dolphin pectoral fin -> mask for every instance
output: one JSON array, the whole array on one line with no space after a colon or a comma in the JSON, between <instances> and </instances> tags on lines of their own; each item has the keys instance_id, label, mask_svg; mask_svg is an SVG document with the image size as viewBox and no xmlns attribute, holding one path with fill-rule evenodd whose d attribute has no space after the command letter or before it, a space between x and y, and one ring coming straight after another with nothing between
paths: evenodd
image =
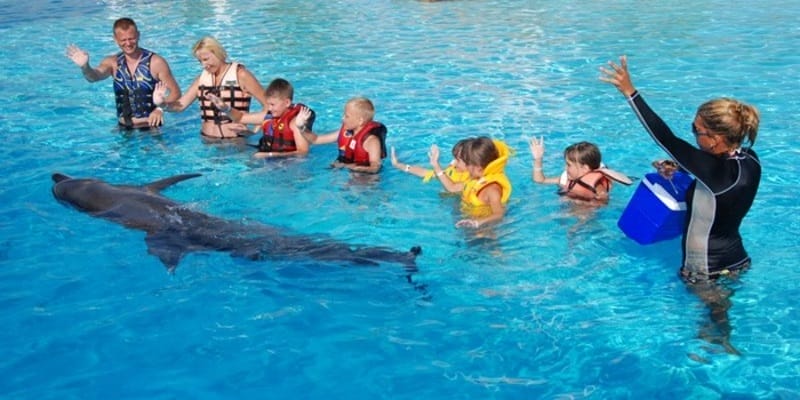
<instances>
[{"instance_id":1,"label":"dolphin pectoral fin","mask_svg":"<svg viewBox=\"0 0 800 400\"><path fill-rule=\"evenodd\" d=\"M190 174L186 174L178 175L163 179L144 185L144 188L152 192L158 193L164 189L172 185L185 180L201 176L201 174L197 173Z\"/></svg>"},{"instance_id":2,"label":"dolphin pectoral fin","mask_svg":"<svg viewBox=\"0 0 800 400\"><path fill-rule=\"evenodd\" d=\"M145 241L148 247L148 253L159 258L162 263L167 267L170 272L174 271L183 256L187 251L183 243L172 235L166 232L159 232L155 233L150 233L145 237Z\"/></svg>"}]
</instances>

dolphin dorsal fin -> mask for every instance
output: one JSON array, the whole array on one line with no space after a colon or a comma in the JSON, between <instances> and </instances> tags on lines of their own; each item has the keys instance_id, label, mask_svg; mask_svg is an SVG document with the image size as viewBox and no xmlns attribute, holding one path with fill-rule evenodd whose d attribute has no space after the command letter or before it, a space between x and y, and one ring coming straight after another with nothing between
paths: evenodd
<instances>
[{"instance_id":1,"label":"dolphin dorsal fin","mask_svg":"<svg viewBox=\"0 0 800 400\"><path fill-rule=\"evenodd\" d=\"M201 176L201 174L197 173L193 173L191 174L186 174L178 175L156 181L155 181L143 186L146 189L152 192L158 193L162 190L172 185L185 180Z\"/></svg>"},{"instance_id":2,"label":"dolphin dorsal fin","mask_svg":"<svg viewBox=\"0 0 800 400\"><path fill-rule=\"evenodd\" d=\"M71 179L69 176L59 173L56 173L52 174L52 180L56 183L66 180Z\"/></svg>"}]
</instances>

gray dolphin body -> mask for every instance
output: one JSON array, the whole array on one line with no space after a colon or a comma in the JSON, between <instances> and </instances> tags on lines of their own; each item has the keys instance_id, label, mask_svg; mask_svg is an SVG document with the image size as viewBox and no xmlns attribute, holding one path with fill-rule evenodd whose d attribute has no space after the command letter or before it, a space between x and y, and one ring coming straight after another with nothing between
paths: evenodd
<instances>
[{"instance_id":1,"label":"gray dolphin body","mask_svg":"<svg viewBox=\"0 0 800 400\"><path fill-rule=\"evenodd\" d=\"M295 234L287 234L287 229L260 224L245 224L215 217L189 209L161 195L162 190L181 181L201 176L197 174L177 175L141 186L127 185L114 185L98 179L74 179L62 174L57 173L52 175L54 183L52 191L56 199L92 216L106 219L130 228L147 232L145 240L149 253L158 257L167 268L174 269L185 254L194 251L215 251L228 252L233 256L256 260L267 259L307 259L352 265L378 265L382 263L394 263L403 265L408 273L416 271L415 258L422 251L418 246L405 253L381 247L354 246L328 238L316 238Z\"/></svg>"}]
</instances>

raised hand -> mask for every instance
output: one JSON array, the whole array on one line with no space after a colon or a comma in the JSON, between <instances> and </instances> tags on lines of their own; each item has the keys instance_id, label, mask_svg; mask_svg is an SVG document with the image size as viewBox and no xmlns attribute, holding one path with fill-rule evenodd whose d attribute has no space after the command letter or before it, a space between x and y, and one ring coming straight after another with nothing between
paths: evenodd
<instances>
[{"instance_id":1,"label":"raised hand","mask_svg":"<svg viewBox=\"0 0 800 400\"><path fill-rule=\"evenodd\" d=\"M302 106L300 110L295 118L295 125L299 128L306 126L308 120L312 114L311 110L306 106Z\"/></svg>"},{"instance_id":2,"label":"raised hand","mask_svg":"<svg viewBox=\"0 0 800 400\"><path fill-rule=\"evenodd\" d=\"M393 146L391 146L390 151L390 156L391 162L393 166L398 167L399 163L399 162L396 155L395 147Z\"/></svg>"},{"instance_id":3,"label":"raised hand","mask_svg":"<svg viewBox=\"0 0 800 400\"><path fill-rule=\"evenodd\" d=\"M628 97L632 95L635 91L635 89L632 83L628 69L626 56L622 55L619 60L619 64L614 63L613 61L609 61L608 64L609 68L601 67L600 68L601 75L600 80L612 84L624 95Z\"/></svg>"},{"instance_id":4,"label":"raised hand","mask_svg":"<svg viewBox=\"0 0 800 400\"><path fill-rule=\"evenodd\" d=\"M530 149L534 160L542 158L545 150L544 145L543 136L538 139L534 135L534 137L530 139L529 144Z\"/></svg>"},{"instance_id":5,"label":"raised hand","mask_svg":"<svg viewBox=\"0 0 800 400\"><path fill-rule=\"evenodd\" d=\"M168 87L163 81L157 82L152 95L153 103L158 106L162 105L165 101L167 96Z\"/></svg>"},{"instance_id":6,"label":"raised hand","mask_svg":"<svg viewBox=\"0 0 800 400\"><path fill-rule=\"evenodd\" d=\"M88 53L73 44L69 44L66 49L65 55L73 61L77 65L80 67L83 67L89 63L89 57Z\"/></svg>"},{"instance_id":7,"label":"raised hand","mask_svg":"<svg viewBox=\"0 0 800 400\"><path fill-rule=\"evenodd\" d=\"M430 148L429 153L428 152L430 162L432 166L439 166L439 158L440 152L438 147L436 144L432 144Z\"/></svg>"}]
</instances>

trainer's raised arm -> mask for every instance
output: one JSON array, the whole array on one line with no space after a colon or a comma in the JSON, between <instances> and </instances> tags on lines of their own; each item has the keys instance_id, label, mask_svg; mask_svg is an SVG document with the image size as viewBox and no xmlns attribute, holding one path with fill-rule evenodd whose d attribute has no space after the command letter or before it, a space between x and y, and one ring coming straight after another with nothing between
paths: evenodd
<instances>
[{"instance_id":1,"label":"trainer's raised arm","mask_svg":"<svg viewBox=\"0 0 800 400\"><path fill-rule=\"evenodd\" d=\"M608 61L608 68L604 67L600 67L601 76L600 80L614 85L624 96L629 97L634 94L636 90L632 83L628 69L626 56L622 55L619 60L619 64L612 61Z\"/></svg>"}]
</instances>

